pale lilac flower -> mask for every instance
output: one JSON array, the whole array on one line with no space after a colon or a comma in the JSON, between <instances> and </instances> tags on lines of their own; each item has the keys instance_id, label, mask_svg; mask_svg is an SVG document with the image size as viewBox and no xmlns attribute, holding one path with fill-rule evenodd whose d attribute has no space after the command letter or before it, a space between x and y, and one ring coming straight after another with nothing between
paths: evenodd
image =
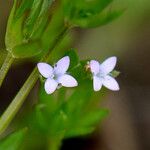
<instances>
[{"instance_id":1,"label":"pale lilac flower","mask_svg":"<svg viewBox=\"0 0 150 150\"><path fill-rule=\"evenodd\" d=\"M74 87L78 85L78 84L75 78L74 79L71 75L67 74L67 71L69 67L70 63L70 58L67 56L64 57L57 62L54 66L53 68L51 65L42 62L37 64L39 72L40 72L42 76L46 78L45 84L44 87L47 94L52 94L60 85L66 87Z\"/></svg>"},{"instance_id":2,"label":"pale lilac flower","mask_svg":"<svg viewBox=\"0 0 150 150\"><path fill-rule=\"evenodd\" d=\"M111 72L112 72L116 65L117 59L116 57L111 57L107 59L102 63L100 64L99 62L95 60L91 60L89 63L90 69L93 75L93 85L94 91L99 91L101 89L102 85L109 89L114 91L118 91L119 90L119 86L116 80L111 76Z\"/></svg>"}]
</instances>

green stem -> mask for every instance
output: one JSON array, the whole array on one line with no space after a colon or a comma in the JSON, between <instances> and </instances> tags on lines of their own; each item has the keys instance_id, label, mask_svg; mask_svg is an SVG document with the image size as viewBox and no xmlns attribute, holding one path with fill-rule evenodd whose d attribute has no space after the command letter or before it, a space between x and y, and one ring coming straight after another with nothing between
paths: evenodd
<instances>
[{"instance_id":1,"label":"green stem","mask_svg":"<svg viewBox=\"0 0 150 150\"><path fill-rule=\"evenodd\" d=\"M18 111L22 105L25 99L32 88L36 82L38 78L38 73L37 68L35 68L29 77L26 81L23 86L20 90L16 96L5 111L0 119L0 134L2 134L5 130Z\"/></svg>"},{"instance_id":2,"label":"green stem","mask_svg":"<svg viewBox=\"0 0 150 150\"><path fill-rule=\"evenodd\" d=\"M10 53L8 51L8 53L4 62L0 70L0 88L6 75L8 71L14 60L14 59Z\"/></svg>"},{"instance_id":3,"label":"green stem","mask_svg":"<svg viewBox=\"0 0 150 150\"><path fill-rule=\"evenodd\" d=\"M24 102L26 98L30 92L30 91L33 87L37 80L39 76L39 74L36 66L35 68L22 87L8 107L2 115L0 119L0 135L4 132L14 117L15 117L16 113L17 113ZM52 45L51 50L55 49L55 48L57 45L63 38L66 34L68 30L68 28L65 28L55 41L53 44L53 47ZM40 60L45 61L47 62L49 58L50 53L51 51L50 52Z\"/></svg>"},{"instance_id":4,"label":"green stem","mask_svg":"<svg viewBox=\"0 0 150 150\"><path fill-rule=\"evenodd\" d=\"M62 140L62 138L61 140L58 136L58 138L49 139L48 142L48 150L59 150L61 146Z\"/></svg>"}]
</instances>

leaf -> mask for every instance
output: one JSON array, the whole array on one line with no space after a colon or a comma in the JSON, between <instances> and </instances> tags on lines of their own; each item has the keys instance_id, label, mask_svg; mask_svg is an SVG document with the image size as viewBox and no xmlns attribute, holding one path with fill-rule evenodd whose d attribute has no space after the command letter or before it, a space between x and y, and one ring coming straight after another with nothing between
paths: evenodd
<instances>
[{"instance_id":1,"label":"leaf","mask_svg":"<svg viewBox=\"0 0 150 150\"><path fill-rule=\"evenodd\" d=\"M86 127L95 126L97 123L108 115L108 110L99 108L99 109L89 112L86 113L82 118L80 122L80 125L84 127L85 126Z\"/></svg>"},{"instance_id":2,"label":"leaf","mask_svg":"<svg viewBox=\"0 0 150 150\"><path fill-rule=\"evenodd\" d=\"M65 136L67 138L78 136L81 136L86 135L91 133L95 130L96 124L100 122L101 120L107 116L108 112L109 111L104 109L101 109L91 112L90 111L85 114L82 112L80 113L80 117L79 115L77 119L76 117L76 121L74 121L70 127L65 133L66 133Z\"/></svg>"},{"instance_id":3,"label":"leaf","mask_svg":"<svg viewBox=\"0 0 150 150\"><path fill-rule=\"evenodd\" d=\"M65 133L68 120L68 116L67 115L63 110L59 109L58 110L51 114L51 117L49 123L49 129L48 129L50 136L55 136L63 133L63 134Z\"/></svg>"},{"instance_id":4,"label":"leaf","mask_svg":"<svg viewBox=\"0 0 150 150\"><path fill-rule=\"evenodd\" d=\"M117 78L120 74L120 72L116 70L113 70L110 74L111 76L115 78L116 76Z\"/></svg>"},{"instance_id":5,"label":"leaf","mask_svg":"<svg viewBox=\"0 0 150 150\"><path fill-rule=\"evenodd\" d=\"M37 18L40 12L40 11L42 4L42 0L34 0L34 1L31 8L30 13L27 19L26 20L24 28L24 32L25 36L29 37L32 31Z\"/></svg>"},{"instance_id":6,"label":"leaf","mask_svg":"<svg viewBox=\"0 0 150 150\"><path fill-rule=\"evenodd\" d=\"M53 43L57 42L55 41L59 39L60 33L62 33L63 32L65 28L64 27L64 16L62 10L63 9L59 6L60 7L56 7L54 11L56 12L52 15L52 17L50 23L48 24L46 29L43 34L41 38L42 39L42 43L45 50L53 49Z\"/></svg>"},{"instance_id":7,"label":"leaf","mask_svg":"<svg viewBox=\"0 0 150 150\"><path fill-rule=\"evenodd\" d=\"M79 83L86 80L86 82L89 82L90 84L91 80L91 72L86 68L87 64L87 62L90 60L85 60L81 61L77 64L79 65L74 66L76 67L70 68L69 72L77 79Z\"/></svg>"},{"instance_id":8,"label":"leaf","mask_svg":"<svg viewBox=\"0 0 150 150\"><path fill-rule=\"evenodd\" d=\"M86 22L88 21L95 16L97 16L99 14L108 6L114 1L112 0L87 0L89 1L85 0L77 0L71 1L67 0L63 0L63 3L64 13L69 22L71 22L73 25L77 25L83 27L82 22Z\"/></svg>"},{"instance_id":9,"label":"leaf","mask_svg":"<svg viewBox=\"0 0 150 150\"><path fill-rule=\"evenodd\" d=\"M80 82L80 86L76 87L75 91L73 93L70 97L68 97L67 101L64 107L65 111L68 115L74 115L72 116L72 118L74 121L74 117L73 117L74 116L79 115L78 118L80 115L79 114L82 110L83 112L83 109L87 104L91 98L93 94L93 91L91 87L90 82L85 81L81 83Z\"/></svg>"},{"instance_id":10,"label":"leaf","mask_svg":"<svg viewBox=\"0 0 150 150\"><path fill-rule=\"evenodd\" d=\"M35 42L30 42L26 44L26 43L19 45L17 45L17 46L13 48L12 53L13 57L16 58L25 58L34 56L38 54L42 51L40 42L38 41L33 41Z\"/></svg>"},{"instance_id":11,"label":"leaf","mask_svg":"<svg viewBox=\"0 0 150 150\"><path fill-rule=\"evenodd\" d=\"M67 18L68 22L69 22L74 26L78 26L82 28L92 28L100 26L108 23L119 17L124 11L125 10L114 11L110 11L107 9L109 5L114 1L112 0L88 0L90 1L84 0L77 0L75 1L63 0L63 5L65 17ZM69 8L68 6L69 4Z\"/></svg>"},{"instance_id":12,"label":"leaf","mask_svg":"<svg viewBox=\"0 0 150 150\"><path fill-rule=\"evenodd\" d=\"M55 111L55 110L57 106L57 96L56 98L55 94L50 94L50 95L46 93L44 88L44 84L41 84L41 86L39 94L39 103L42 104L46 105L46 107L48 111L49 114Z\"/></svg>"},{"instance_id":13,"label":"leaf","mask_svg":"<svg viewBox=\"0 0 150 150\"><path fill-rule=\"evenodd\" d=\"M42 5L41 10L39 14L38 18L42 17L47 11L48 9L52 4L53 0L44 0Z\"/></svg>"},{"instance_id":14,"label":"leaf","mask_svg":"<svg viewBox=\"0 0 150 150\"><path fill-rule=\"evenodd\" d=\"M70 64L69 68L72 69L78 65L79 63L79 58L77 54L74 49L72 49L66 52L65 56L69 56L70 58Z\"/></svg>"},{"instance_id":15,"label":"leaf","mask_svg":"<svg viewBox=\"0 0 150 150\"><path fill-rule=\"evenodd\" d=\"M91 1L83 0L76 0L76 9L79 9L77 10L76 19L77 17L80 18L85 18L96 14L99 13L104 9L111 3L112 3L113 0L89 0Z\"/></svg>"},{"instance_id":16,"label":"leaf","mask_svg":"<svg viewBox=\"0 0 150 150\"><path fill-rule=\"evenodd\" d=\"M34 126L35 129L35 125L36 127L38 131L38 132L47 133L47 130L49 126L48 121L47 114L46 116L46 111L45 111L47 108L48 107L44 104L38 104L35 109L35 113L33 117L35 117L32 119L35 119L35 123L34 121L32 122Z\"/></svg>"},{"instance_id":17,"label":"leaf","mask_svg":"<svg viewBox=\"0 0 150 150\"><path fill-rule=\"evenodd\" d=\"M15 16L15 20L17 20L29 9L30 9L34 0L21 0L20 5L16 11ZM18 1L20 0L15 0Z\"/></svg>"},{"instance_id":18,"label":"leaf","mask_svg":"<svg viewBox=\"0 0 150 150\"><path fill-rule=\"evenodd\" d=\"M4 139L0 141L0 150L20 150L21 148L21 144L23 143L27 130L25 127L24 129L23 129L19 131L15 132L8 136Z\"/></svg>"},{"instance_id":19,"label":"leaf","mask_svg":"<svg viewBox=\"0 0 150 150\"><path fill-rule=\"evenodd\" d=\"M63 4L65 15L69 17L70 19L73 18L78 17L80 18L85 17L89 17L87 16L92 15L98 13L99 13L110 4L113 0L72 0L74 1L67 0L63 0Z\"/></svg>"},{"instance_id":20,"label":"leaf","mask_svg":"<svg viewBox=\"0 0 150 150\"><path fill-rule=\"evenodd\" d=\"M14 4L9 18L7 28L5 40L6 45L6 49L11 52L14 47L15 47L22 44L24 41L25 40L36 40L40 38L45 29L48 22L48 18L49 14L48 10L53 1L54 0L14 0Z\"/></svg>"},{"instance_id":21,"label":"leaf","mask_svg":"<svg viewBox=\"0 0 150 150\"><path fill-rule=\"evenodd\" d=\"M89 127L85 128L79 127L77 128L73 128L68 131L70 132L66 132L65 137L65 138L69 138L73 137L82 136L89 134L93 132L95 128L91 127L87 128Z\"/></svg>"},{"instance_id":22,"label":"leaf","mask_svg":"<svg viewBox=\"0 0 150 150\"><path fill-rule=\"evenodd\" d=\"M74 38L72 34L68 33L70 34L66 34L66 35L62 40L61 42L60 40L60 42L57 46L54 51L51 52L51 58L50 62L56 62L61 58L66 55L66 49L69 49L70 48L72 43L74 39L72 38Z\"/></svg>"},{"instance_id":23,"label":"leaf","mask_svg":"<svg viewBox=\"0 0 150 150\"><path fill-rule=\"evenodd\" d=\"M15 9L16 11L17 4L17 0L15 0L10 14L7 25L5 40L6 48L9 51L11 51L13 47L21 43L22 41L22 31L21 33L22 26L23 16L16 21L14 21Z\"/></svg>"},{"instance_id":24,"label":"leaf","mask_svg":"<svg viewBox=\"0 0 150 150\"><path fill-rule=\"evenodd\" d=\"M64 14L67 19L70 18L72 18L70 17L74 15L73 9L74 11L74 7L75 1L66 0L62 0L62 5ZM69 6L69 7L68 8L68 6Z\"/></svg>"},{"instance_id":25,"label":"leaf","mask_svg":"<svg viewBox=\"0 0 150 150\"><path fill-rule=\"evenodd\" d=\"M93 105L88 106L90 105L88 104L92 104L93 101L95 101L95 99L93 99L93 91L91 86L90 84L92 83L87 83L87 81L83 81L86 83L82 83L74 92L67 100L62 107L67 116L67 120L68 120L65 128L66 130L65 135L67 138L70 137L84 135L91 133L95 128L96 124L104 118L108 113L108 111L104 109L98 108L97 109L99 101L97 101L97 105L93 104L95 105L93 109Z\"/></svg>"},{"instance_id":26,"label":"leaf","mask_svg":"<svg viewBox=\"0 0 150 150\"><path fill-rule=\"evenodd\" d=\"M39 38L42 34L45 29L49 19L49 8L51 7L53 0L44 0L41 6L41 8L38 16L34 24L34 29L33 27L31 38Z\"/></svg>"},{"instance_id":27,"label":"leaf","mask_svg":"<svg viewBox=\"0 0 150 150\"><path fill-rule=\"evenodd\" d=\"M99 98L98 96L98 100L93 91L92 82L93 81L86 78L81 77L80 84L81 85L77 87L68 91L67 92L65 88L62 88L57 91L53 94L49 95L44 91L43 84L40 93L40 104L37 110L36 113L36 117L33 117L33 120L36 119L36 121L33 121L34 125L32 127L34 131L36 127L37 129L36 131L40 133L41 134L45 133L48 137L54 137L58 135L64 135L66 139L67 138L71 137L84 135L89 134L94 131L96 124L100 121L107 115L108 111L104 109L99 109L97 108L99 103ZM70 50L70 55L68 50L68 54L71 58L75 58L76 54L74 50ZM85 61L80 62L82 67L87 63L87 60ZM75 60L77 64L78 61ZM42 111L41 109L42 106Z\"/></svg>"},{"instance_id":28,"label":"leaf","mask_svg":"<svg viewBox=\"0 0 150 150\"><path fill-rule=\"evenodd\" d=\"M81 27L82 28L93 28L101 26L113 21L114 20L123 14L124 10L120 10L118 11L110 11L112 12L106 11L101 13L90 17L89 18L79 19L75 19L74 18L73 23Z\"/></svg>"},{"instance_id":29,"label":"leaf","mask_svg":"<svg viewBox=\"0 0 150 150\"><path fill-rule=\"evenodd\" d=\"M65 133L65 137L68 138L76 136L80 136L84 135L89 134L94 131L95 128L97 124L98 123L104 118L107 116L108 112L108 110L102 109L98 109L100 110L90 111L85 113L81 111L78 117L71 116L75 119L73 120L69 120L69 122L72 122L70 126L67 129Z\"/></svg>"}]
</instances>

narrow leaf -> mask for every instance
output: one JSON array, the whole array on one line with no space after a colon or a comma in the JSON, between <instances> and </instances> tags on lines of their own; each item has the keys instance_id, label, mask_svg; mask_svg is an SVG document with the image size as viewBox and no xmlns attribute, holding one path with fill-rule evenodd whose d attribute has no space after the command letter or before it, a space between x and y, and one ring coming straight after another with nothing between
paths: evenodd
<instances>
[{"instance_id":1,"label":"narrow leaf","mask_svg":"<svg viewBox=\"0 0 150 150\"><path fill-rule=\"evenodd\" d=\"M44 0L41 6L41 9L39 14L35 22L34 23L34 28L33 28L31 37L35 39L35 38L39 38L45 29L47 24L48 24L49 16L49 10L52 4L53 0Z\"/></svg>"},{"instance_id":2,"label":"narrow leaf","mask_svg":"<svg viewBox=\"0 0 150 150\"><path fill-rule=\"evenodd\" d=\"M87 112L83 117L80 122L80 125L83 126L94 126L100 121L108 115L108 110L104 109L99 109L91 112Z\"/></svg>"},{"instance_id":3,"label":"narrow leaf","mask_svg":"<svg viewBox=\"0 0 150 150\"><path fill-rule=\"evenodd\" d=\"M65 137L68 138L80 136L83 136L89 134L93 132L95 128L91 127L87 128L77 127L79 128L73 128L67 131L69 132L66 132Z\"/></svg>"},{"instance_id":4,"label":"narrow leaf","mask_svg":"<svg viewBox=\"0 0 150 150\"><path fill-rule=\"evenodd\" d=\"M26 44L22 44L15 47L14 48L12 51L12 54L14 58L25 58L34 56L38 54L42 51L40 42L38 41L34 41L36 42L30 42Z\"/></svg>"},{"instance_id":5,"label":"narrow leaf","mask_svg":"<svg viewBox=\"0 0 150 150\"><path fill-rule=\"evenodd\" d=\"M15 14L15 20L19 19L28 9L30 9L34 0L22 0L20 3L20 5ZM18 1L20 0L15 0Z\"/></svg>"},{"instance_id":6,"label":"narrow leaf","mask_svg":"<svg viewBox=\"0 0 150 150\"><path fill-rule=\"evenodd\" d=\"M30 35L32 31L36 20L40 12L40 11L42 4L42 0L34 0L34 1L31 8L30 13L26 21L25 26L24 32L27 37L30 36Z\"/></svg>"},{"instance_id":7,"label":"narrow leaf","mask_svg":"<svg viewBox=\"0 0 150 150\"><path fill-rule=\"evenodd\" d=\"M74 49L70 49L72 50L67 51L65 55L70 57L70 64L69 69L73 69L75 67L79 64L79 58L77 54Z\"/></svg>"},{"instance_id":8,"label":"narrow leaf","mask_svg":"<svg viewBox=\"0 0 150 150\"><path fill-rule=\"evenodd\" d=\"M110 11L103 12L97 15L92 16L92 17L87 18L78 20L74 20L74 24L76 24L82 28L93 28L101 26L113 21L114 20L123 14L124 10L118 10L120 11L116 11L108 12Z\"/></svg>"},{"instance_id":9,"label":"narrow leaf","mask_svg":"<svg viewBox=\"0 0 150 150\"><path fill-rule=\"evenodd\" d=\"M18 131L14 133L13 133L4 139L0 141L0 150L20 150L21 148L21 144L22 144L26 134L27 130L26 127L25 129Z\"/></svg>"},{"instance_id":10,"label":"narrow leaf","mask_svg":"<svg viewBox=\"0 0 150 150\"><path fill-rule=\"evenodd\" d=\"M118 77L120 74L120 72L116 70L113 71L109 74L113 77Z\"/></svg>"},{"instance_id":11,"label":"narrow leaf","mask_svg":"<svg viewBox=\"0 0 150 150\"><path fill-rule=\"evenodd\" d=\"M5 40L6 47L8 51L11 51L14 46L18 44L20 44L20 43L22 39L22 35L21 31L23 16L19 19L16 21L14 21L14 17L17 5L17 0L15 0L13 6L8 20L6 33Z\"/></svg>"},{"instance_id":12,"label":"narrow leaf","mask_svg":"<svg viewBox=\"0 0 150 150\"><path fill-rule=\"evenodd\" d=\"M111 4L113 0L89 0L91 1L83 0L77 0L76 2L76 6L78 10L78 16L76 16L80 18L84 17L88 17L92 15L96 15L94 14L99 13L109 5L110 5L110 2Z\"/></svg>"}]
</instances>

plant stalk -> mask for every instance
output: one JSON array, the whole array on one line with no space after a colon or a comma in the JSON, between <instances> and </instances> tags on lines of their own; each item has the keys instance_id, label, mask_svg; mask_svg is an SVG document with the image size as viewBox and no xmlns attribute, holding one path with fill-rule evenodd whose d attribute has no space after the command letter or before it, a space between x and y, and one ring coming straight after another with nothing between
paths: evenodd
<instances>
[{"instance_id":1,"label":"plant stalk","mask_svg":"<svg viewBox=\"0 0 150 150\"><path fill-rule=\"evenodd\" d=\"M17 94L16 96L5 111L2 115L0 119L0 135L4 132L12 120L15 116L17 112L18 112L25 100L28 95L36 82L38 79L39 75L37 67L36 66L34 70L33 70L31 74L26 81L20 90ZM57 45L63 38L66 34L68 30L68 28L64 28L64 30L62 32L58 37L53 44L53 47L52 45L51 50L54 50ZM52 51L49 52L40 60L43 61L47 62L49 60L50 52Z\"/></svg>"},{"instance_id":2,"label":"plant stalk","mask_svg":"<svg viewBox=\"0 0 150 150\"><path fill-rule=\"evenodd\" d=\"M61 140L58 136L57 138L55 138L48 140L48 150L59 150L61 146L62 140L62 138Z\"/></svg>"},{"instance_id":3,"label":"plant stalk","mask_svg":"<svg viewBox=\"0 0 150 150\"><path fill-rule=\"evenodd\" d=\"M22 105L25 99L32 88L36 82L38 78L38 72L36 67L31 74L22 87L16 96L10 104L3 114L0 119L0 135L4 132L7 127L18 111Z\"/></svg>"},{"instance_id":4,"label":"plant stalk","mask_svg":"<svg viewBox=\"0 0 150 150\"><path fill-rule=\"evenodd\" d=\"M8 71L14 60L14 59L10 53L8 51L8 53L1 68L0 71L0 88L2 84L4 79L5 79L5 77Z\"/></svg>"}]
</instances>

